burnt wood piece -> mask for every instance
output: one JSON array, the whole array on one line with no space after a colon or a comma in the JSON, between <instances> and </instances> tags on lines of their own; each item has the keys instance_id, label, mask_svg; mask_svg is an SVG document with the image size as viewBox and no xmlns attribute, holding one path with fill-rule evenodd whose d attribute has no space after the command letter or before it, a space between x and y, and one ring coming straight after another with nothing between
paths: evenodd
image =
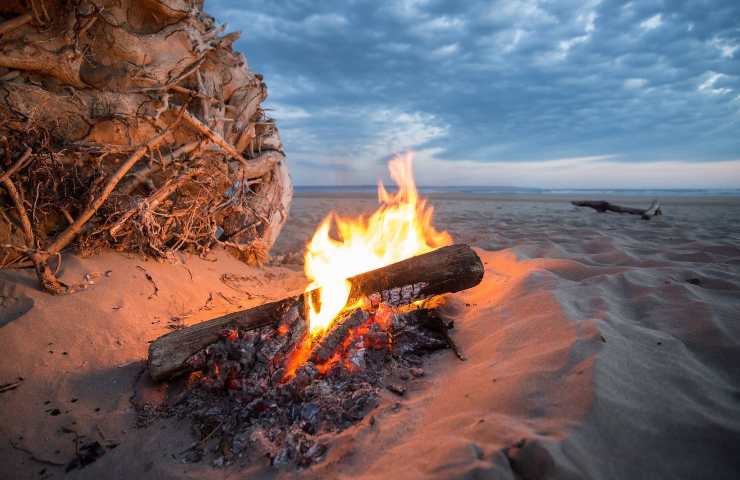
<instances>
[{"instance_id":1,"label":"burnt wood piece","mask_svg":"<svg viewBox=\"0 0 740 480\"><path fill-rule=\"evenodd\" d=\"M571 203L575 206L592 208L601 213L608 211L637 215L646 220L653 216L662 215L660 204L658 200L654 200L648 209L643 209L630 207L626 207L614 204L604 201L572 201Z\"/></svg>"},{"instance_id":2,"label":"burnt wood piece","mask_svg":"<svg viewBox=\"0 0 740 480\"><path fill-rule=\"evenodd\" d=\"M339 347L349 336L352 330L357 328L364 324L369 318L369 314L361 309L356 309L348 314L342 322L330 330L312 350L310 359L313 363L318 365L323 364L330 360Z\"/></svg>"},{"instance_id":3,"label":"burnt wood piece","mask_svg":"<svg viewBox=\"0 0 740 480\"><path fill-rule=\"evenodd\" d=\"M456 292L470 288L481 282L484 272L483 263L469 245L459 244L445 247L349 278L351 285L348 305L373 294L379 294L388 305L400 306L437 295ZM225 328L234 327L245 329L254 329L266 326L276 326L284 315L294 306L304 310L304 295L313 295L316 289L308 292L226 315L166 334L150 344L148 360L149 371L153 380L160 381L184 371L187 359L210 344L218 340L220 334Z\"/></svg>"}]
</instances>

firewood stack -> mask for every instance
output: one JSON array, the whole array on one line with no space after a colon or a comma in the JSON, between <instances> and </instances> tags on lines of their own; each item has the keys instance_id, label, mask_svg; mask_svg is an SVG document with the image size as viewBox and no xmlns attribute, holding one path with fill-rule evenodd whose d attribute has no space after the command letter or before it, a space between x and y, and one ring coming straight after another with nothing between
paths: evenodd
<instances>
[{"instance_id":1,"label":"firewood stack","mask_svg":"<svg viewBox=\"0 0 740 480\"><path fill-rule=\"evenodd\" d=\"M203 254L220 244L248 263L262 263L285 221L292 196L292 187L277 127L259 106L268 93L260 75L250 71L243 55L232 50L239 33L224 33L199 0L11 0L0 3L0 210L0 268L35 267L42 285L52 293L66 293L67 287L56 279L49 263L66 247L73 244L83 255L107 247L165 258L184 248Z\"/></svg>"}]
</instances>

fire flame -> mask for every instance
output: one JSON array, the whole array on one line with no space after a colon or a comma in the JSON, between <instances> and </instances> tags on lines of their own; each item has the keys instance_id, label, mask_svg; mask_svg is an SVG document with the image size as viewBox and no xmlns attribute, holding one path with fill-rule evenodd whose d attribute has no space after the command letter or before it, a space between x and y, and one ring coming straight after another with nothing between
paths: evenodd
<instances>
[{"instance_id":1,"label":"fire flame","mask_svg":"<svg viewBox=\"0 0 740 480\"><path fill-rule=\"evenodd\" d=\"M314 293L305 296L308 308L308 334L287 358L285 380L292 378L300 366L306 362L311 354L311 348L331 327L338 315L344 310L356 306L347 304L351 285L347 279L355 275L391 264L435 249L452 243L452 237L446 232L439 232L432 225L433 208L427 205L425 200L418 195L412 172L412 154L408 153L397 157L389 162L389 170L392 178L399 188L395 194L387 192L380 181L378 187L380 207L368 217L344 218L332 212L322 221L308 245L305 257L305 273L310 282L305 292L318 288ZM315 366L323 374L341 359L338 352L325 364ZM380 307L373 316L375 321L380 324L387 323L389 312ZM331 231L335 225L338 239L332 238Z\"/></svg>"},{"instance_id":2,"label":"fire flame","mask_svg":"<svg viewBox=\"0 0 740 480\"><path fill-rule=\"evenodd\" d=\"M310 336L316 339L328 331L337 315L346 307L350 292L349 277L394 263L438 248L452 243L452 238L446 231L439 232L432 225L433 208L427 205L426 200L418 195L412 171L412 153L406 153L391 160L388 165L391 177L398 186L397 193L388 193L382 183L378 183L379 208L368 217L342 218L333 211L320 224L308 246L305 258L305 274L311 282L306 291L320 287L317 300L311 295L307 295L309 316L308 323ZM339 238L335 240L330 234L334 225Z\"/></svg>"}]
</instances>

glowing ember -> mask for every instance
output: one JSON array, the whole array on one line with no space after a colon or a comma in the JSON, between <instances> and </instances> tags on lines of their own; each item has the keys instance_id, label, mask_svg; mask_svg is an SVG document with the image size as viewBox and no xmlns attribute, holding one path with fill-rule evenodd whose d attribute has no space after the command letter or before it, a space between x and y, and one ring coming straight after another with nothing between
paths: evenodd
<instances>
[{"instance_id":1,"label":"glowing ember","mask_svg":"<svg viewBox=\"0 0 740 480\"><path fill-rule=\"evenodd\" d=\"M305 274L311 282L306 291L321 288L317 294L307 295L308 311L308 335L302 345L294 351L288 361L287 376L292 376L296 368L306 361L312 342L316 342L329 330L339 313L353 306L347 305L350 289L349 277L385 266L438 248L452 243L452 237L446 232L439 232L432 225L433 209L418 194L412 172L412 155L408 153L389 161L390 175L399 188L396 193L388 193L380 182L378 188L380 207L370 217L343 218L332 212L320 224L308 246L305 258ZM331 237L332 227L336 227L337 239Z\"/></svg>"}]
</instances>

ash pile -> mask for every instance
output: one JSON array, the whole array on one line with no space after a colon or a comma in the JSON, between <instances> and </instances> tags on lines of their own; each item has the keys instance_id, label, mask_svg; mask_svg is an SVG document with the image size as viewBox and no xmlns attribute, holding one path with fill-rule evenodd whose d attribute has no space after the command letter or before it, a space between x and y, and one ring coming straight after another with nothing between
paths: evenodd
<instances>
[{"instance_id":1,"label":"ash pile","mask_svg":"<svg viewBox=\"0 0 740 480\"><path fill-rule=\"evenodd\" d=\"M287 468L307 467L325 458L331 436L362 420L380 404L380 391L385 388L397 395L405 394L404 381L424 375L422 367L423 357L440 349L455 348L448 334L453 322L444 318L430 302L401 310L389 307L375 300L367 306L343 313L331 329L319 340L312 339L306 332L306 322L295 306L286 314L279 328L266 327L253 331L225 330L218 341L192 357L188 363L192 370L180 395L162 415L190 419L196 442L182 454L182 460L190 462L209 461L215 466L269 461L273 466Z\"/></svg>"}]
</instances>

